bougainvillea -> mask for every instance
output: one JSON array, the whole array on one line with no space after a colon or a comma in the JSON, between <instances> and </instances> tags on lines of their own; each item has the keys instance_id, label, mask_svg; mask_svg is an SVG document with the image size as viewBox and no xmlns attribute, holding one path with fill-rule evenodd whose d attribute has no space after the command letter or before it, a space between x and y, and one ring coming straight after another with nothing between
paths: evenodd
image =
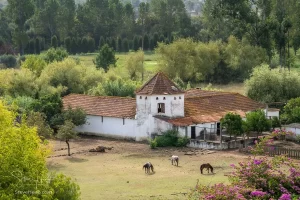
<instances>
[{"instance_id":1,"label":"bougainvillea","mask_svg":"<svg viewBox=\"0 0 300 200\"><path fill-rule=\"evenodd\" d=\"M294 163L293 160L284 156L275 156L273 159L266 156L251 156L246 161L237 163L237 165L231 164L234 170L229 177L230 185L216 184L213 186L197 186L190 194L190 199L208 199L223 200L227 199L236 200L240 199L263 200L273 200L277 199L282 200L300 200L300 167ZM268 145L272 144L272 138L281 134L287 135L292 133L285 131L278 131L271 135L261 139L251 151L255 155L263 153L263 148Z\"/></svg>"}]
</instances>

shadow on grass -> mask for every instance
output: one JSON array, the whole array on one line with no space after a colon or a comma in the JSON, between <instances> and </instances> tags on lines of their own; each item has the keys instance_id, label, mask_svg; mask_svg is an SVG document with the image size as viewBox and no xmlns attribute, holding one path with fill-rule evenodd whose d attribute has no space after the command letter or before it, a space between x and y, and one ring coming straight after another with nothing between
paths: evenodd
<instances>
[{"instance_id":1,"label":"shadow on grass","mask_svg":"<svg viewBox=\"0 0 300 200\"><path fill-rule=\"evenodd\" d=\"M147 173L144 175L149 175L150 176L155 174L157 172L153 172L151 173Z\"/></svg>"},{"instance_id":2,"label":"shadow on grass","mask_svg":"<svg viewBox=\"0 0 300 200\"><path fill-rule=\"evenodd\" d=\"M204 174L204 173L200 175L202 175L209 176L217 174L215 173L210 173Z\"/></svg>"},{"instance_id":3,"label":"shadow on grass","mask_svg":"<svg viewBox=\"0 0 300 200\"><path fill-rule=\"evenodd\" d=\"M87 159L73 157L69 157L67 158L66 158L69 162L74 163L79 163L86 162L89 160Z\"/></svg>"}]
</instances>

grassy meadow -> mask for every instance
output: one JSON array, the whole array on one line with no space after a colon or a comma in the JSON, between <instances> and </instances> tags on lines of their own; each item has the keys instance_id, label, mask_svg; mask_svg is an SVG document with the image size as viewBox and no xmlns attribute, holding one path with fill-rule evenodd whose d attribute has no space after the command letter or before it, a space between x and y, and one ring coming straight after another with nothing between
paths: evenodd
<instances>
[{"instance_id":1,"label":"grassy meadow","mask_svg":"<svg viewBox=\"0 0 300 200\"><path fill-rule=\"evenodd\" d=\"M233 171L229 164L238 162L248 158L235 152L216 152L211 154L201 155L201 153L194 155L184 155L183 149L169 148L163 148L155 150L151 150L147 144L133 143L122 141L114 141L95 139L88 139L83 142L79 141L71 143L71 152L76 153L69 157L67 156L53 157L48 159L48 166L51 172L61 172L75 179L81 188L81 196L82 200L89 200L108 199L112 200L119 199L187 199L187 194L196 184L199 178L199 184L207 185L221 182L228 183L227 173ZM104 146L115 147L110 152L108 149L106 153L91 153L87 152L88 147L93 148L98 144ZM199 166L204 163L210 163L214 168L214 174L208 174L205 169L203 175L200 174ZM149 175L145 174L142 168L143 164L149 161L153 164L155 173ZM172 166L169 157L174 154L180 156L179 167ZM65 147L65 143L60 143L56 141L58 149ZM66 153L66 150L56 150L55 155Z\"/></svg>"}]
</instances>

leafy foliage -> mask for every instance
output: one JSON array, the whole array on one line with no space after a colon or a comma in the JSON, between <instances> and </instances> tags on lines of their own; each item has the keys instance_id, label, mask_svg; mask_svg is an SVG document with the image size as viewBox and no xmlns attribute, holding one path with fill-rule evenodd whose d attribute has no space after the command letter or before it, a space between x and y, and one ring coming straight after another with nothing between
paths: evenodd
<instances>
[{"instance_id":1,"label":"leafy foliage","mask_svg":"<svg viewBox=\"0 0 300 200\"><path fill-rule=\"evenodd\" d=\"M270 130L271 125L269 120L265 117L265 114L263 110L256 110L258 111L251 112L246 114L246 121L249 127L249 130L252 131L257 132L257 135L263 132L263 131L267 131Z\"/></svg>"},{"instance_id":2,"label":"leafy foliage","mask_svg":"<svg viewBox=\"0 0 300 200\"><path fill-rule=\"evenodd\" d=\"M231 135L234 135L235 137L241 135L243 131L242 124L242 119L240 115L239 114L231 113L227 113L221 120L222 126L225 127L231 138Z\"/></svg>"},{"instance_id":3,"label":"leafy foliage","mask_svg":"<svg viewBox=\"0 0 300 200\"><path fill-rule=\"evenodd\" d=\"M6 67L7 68L15 68L17 65L17 61L15 57L16 56L10 55L4 55L0 56L0 63L3 63Z\"/></svg>"},{"instance_id":4,"label":"leafy foliage","mask_svg":"<svg viewBox=\"0 0 300 200\"><path fill-rule=\"evenodd\" d=\"M284 107L284 113L282 117L284 119L285 123L299 123L300 121L300 97L297 98L291 99L290 99L286 105Z\"/></svg>"},{"instance_id":5,"label":"leafy foliage","mask_svg":"<svg viewBox=\"0 0 300 200\"><path fill-rule=\"evenodd\" d=\"M64 120L69 121L71 121L74 125L78 126L82 125L86 123L86 115L85 111L79 108L74 109L70 108L66 109L68 110L63 111L64 119Z\"/></svg>"},{"instance_id":6,"label":"leafy foliage","mask_svg":"<svg viewBox=\"0 0 300 200\"><path fill-rule=\"evenodd\" d=\"M27 117L26 122L29 127L35 127L37 128L37 132L39 136L42 140L50 138L53 136L53 131L47 123L45 114L38 112L30 112Z\"/></svg>"},{"instance_id":7,"label":"leafy foliage","mask_svg":"<svg viewBox=\"0 0 300 200\"><path fill-rule=\"evenodd\" d=\"M125 65L125 66L132 81L133 80L137 80L138 78L138 77L142 76L144 69L143 63L144 61L144 53L143 51L139 51L128 55Z\"/></svg>"},{"instance_id":8,"label":"leafy foliage","mask_svg":"<svg viewBox=\"0 0 300 200\"><path fill-rule=\"evenodd\" d=\"M153 142L156 143L157 147L178 146L176 147L186 146L189 141L189 139L185 137L180 137L178 131L173 130L169 130L164 132L163 132L161 136L156 136L156 137Z\"/></svg>"},{"instance_id":9,"label":"leafy foliage","mask_svg":"<svg viewBox=\"0 0 300 200\"><path fill-rule=\"evenodd\" d=\"M50 182L48 175L48 170L46 166L46 158L49 154L49 148L46 144L42 142L38 136L36 128L30 127L23 123L15 125L14 121L16 116L16 114L11 111L0 102L0 152L1 164L0 168L1 182L0 195L2 199L53 199L57 197L61 199L79 199L79 186L69 178L62 175L50 177ZM65 194L61 190L58 190L58 185L60 189L73 191Z\"/></svg>"},{"instance_id":10,"label":"leafy foliage","mask_svg":"<svg viewBox=\"0 0 300 200\"><path fill-rule=\"evenodd\" d=\"M38 76L40 75L42 71L45 67L46 66L46 62L39 56L35 55L27 55L25 61L21 63L21 68L25 68L28 69L33 72Z\"/></svg>"},{"instance_id":11,"label":"leafy foliage","mask_svg":"<svg viewBox=\"0 0 300 200\"><path fill-rule=\"evenodd\" d=\"M102 46L96 58L95 62L97 69L102 68L106 71L107 71L109 66L111 65L115 66L116 62L117 61L115 57L115 53L113 49L111 48L106 44L103 46Z\"/></svg>"},{"instance_id":12,"label":"leafy foliage","mask_svg":"<svg viewBox=\"0 0 300 200\"><path fill-rule=\"evenodd\" d=\"M69 140L72 139L76 139L78 133L74 130L75 126L71 121L65 121L65 123L64 124L59 126L58 132L56 136L59 139L63 140L67 143L68 147L68 154L70 157L70 149Z\"/></svg>"},{"instance_id":13,"label":"leafy foliage","mask_svg":"<svg viewBox=\"0 0 300 200\"><path fill-rule=\"evenodd\" d=\"M66 50L62 48L51 48L49 49L48 49L44 56L44 60L48 63L51 63L55 61L62 61L69 56L68 55L68 54Z\"/></svg>"},{"instance_id":14,"label":"leafy foliage","mask_svg":"<svg viewBox=\"0 0 300 200\"><path fill-rule=\"evenodd\" d=\"M247 96L255 100L268 103L271 102L278 102L282 101L284 102L292 98L296 98L296 97L300 96L300 83L299 74L295 73L290 73L286 71L280 71L277 69L271 69L266 65L262 65L255 68L252 73L250 79L246 80L245 85L246 83ZM289 86L293 85L293 87Z\"/></svg>"}]
</instances>

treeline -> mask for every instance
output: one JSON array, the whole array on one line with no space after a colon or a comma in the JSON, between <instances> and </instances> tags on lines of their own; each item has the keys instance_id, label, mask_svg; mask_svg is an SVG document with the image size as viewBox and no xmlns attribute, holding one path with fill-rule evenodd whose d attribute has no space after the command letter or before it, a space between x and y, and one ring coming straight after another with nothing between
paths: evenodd
<instances>
[{"instance_id":1,"label":"treeline","mask_svg":"<svg viewBox=\"0 0 300 200\"><path fill-rule=\"evenodd\" d=\"M184 3L180 0L155 0L150 3L140 3L136 16L133 6L129 3L124 4L119 0L93 0L80 4L76 5L74 0L42 0L38 1L30 0L25 0L20 2L17 0L10 0L7 5L0 13L0 26L1 30L0 37L3 45L8 44L18 47L16 52L20 52L20 54L38 52L34 47L38 48L40 42L41 49L53 46L51 38L56 37L58 46L68 46L69 52L78 52L91 51L101 46L101 38L104 38L105 42L118 51L126 52L130 49L136 49L140 47L151 50L156 46L157 41L164 41L167 43L175 37L186 37L192 34L191 20L186 13ZM88 51L85 47L87 40L95 44Z\"/></svg>"}]
</instances>

